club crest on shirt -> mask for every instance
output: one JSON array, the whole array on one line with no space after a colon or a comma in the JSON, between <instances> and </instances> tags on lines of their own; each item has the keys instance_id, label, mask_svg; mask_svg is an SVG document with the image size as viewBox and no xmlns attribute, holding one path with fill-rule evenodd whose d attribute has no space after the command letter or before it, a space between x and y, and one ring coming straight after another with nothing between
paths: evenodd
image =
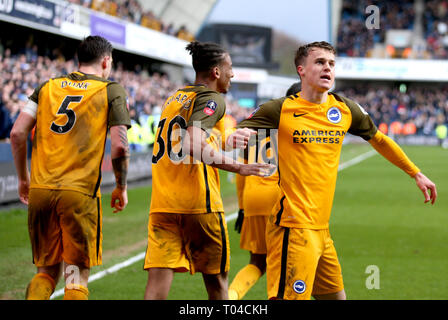
<instances>
[{"instance_id":1,"label":"club crest on shirt","mask_svg":"<svg viewBox=\"0 0 448 320\"><path fill-rule=\"evenodd\" d=\"M336 124L340 122L342 118L342 115L340 111L337 107L331 107L327 112L327 119L332 123Z\"/></svg>"},{"instance_id":2,"label":"club crest on shirt","mask_svg":"<svg viewBox=\"0 0 448 320\"><path fill-rule=\"evenodd\" d=\"M296 293L301 294L305 292L306 290L306 283L302 280L296 280L293 284L293 289Z\"/></svg>"},{"instance_id":3,"label":"club crest on shirt","mask_svg":"<svg viewBox=\"0 0 448 320\"><path fill-rule=\"evenodd\" d=\"M203 112L209 116L213 115L216 110L217 106L217 103L213 100L209 100L208 102L207 100L206 106L203 111L205 111Z\"/></svg>"}]
</instances>

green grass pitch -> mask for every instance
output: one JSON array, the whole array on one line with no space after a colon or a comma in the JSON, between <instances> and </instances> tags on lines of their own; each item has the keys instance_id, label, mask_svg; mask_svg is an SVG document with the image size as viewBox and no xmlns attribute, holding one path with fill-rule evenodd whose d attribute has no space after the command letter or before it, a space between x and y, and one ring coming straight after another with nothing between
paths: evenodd
<instances>
[{"instance_id":1,"label":"green grass pitch","mask_svg":"<svg viewBox=\"0 0 448 320\"><path fill-rule=\"evenodd\" d=\"M438 199L434 206L423 203L423 196L414 181L379 155L375 155L339 173L330 227L342 268L345 287L348 299L448 299L448 278L445 274L448 269L448 169L448 150L436 147L407 147L403 149L409 156L438 187ZM90 274L95 274L146 250L147 219L151 193L150 186L129 190L129 205L123 213L113 214L109 207L110 195L103 195L103 266L93 268ZM27 214L25 210L0 211L0 299L23 299L26 286L34 273L27 229ZM114 299L139 300L143 298L147 277L142 260L89 284L90 299L110 300ZM202 300L207 298L201 275L176 274L168 299ZM234 220L228 223L231 252L231 268L229 274L229 283L249 259L249 254L239 248L239 236L234 230ZM222 194L225 204L226 215L238 210L233 176L221 171ZM344 145L341 163L349 160L372 149L369 145ZM266 300L266 275L247 294L245 299L256 300ZM368 289L366 283L370 274L365 272L372 265L379 269L379 288Z\"/></svg>"}]
</instances>

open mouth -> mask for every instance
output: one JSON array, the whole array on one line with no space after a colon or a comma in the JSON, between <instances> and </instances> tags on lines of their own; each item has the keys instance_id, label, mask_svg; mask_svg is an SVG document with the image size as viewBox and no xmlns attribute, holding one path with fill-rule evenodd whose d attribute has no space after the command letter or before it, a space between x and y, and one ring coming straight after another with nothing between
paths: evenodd
<instances>
[{"instance_id":1,"label":"open mouth","mask_svg":"<svg viewBox=\"0 0 448 320\"><path fill-rule=\"evenodd\" d=\"M319 78L326 80L331 81L331 76L327 75L324 75Z\"/></svg>"}]
</instances>

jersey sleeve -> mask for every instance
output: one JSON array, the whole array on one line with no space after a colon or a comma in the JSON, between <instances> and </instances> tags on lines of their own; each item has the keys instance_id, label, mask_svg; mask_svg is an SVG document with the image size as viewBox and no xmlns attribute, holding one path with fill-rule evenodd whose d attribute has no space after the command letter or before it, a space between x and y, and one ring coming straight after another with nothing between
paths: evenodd
<instances>
[{"instance_id":1,"label":"jersey sleeve","mask_svg":"<svg viewBox=\"0 0 448 320\"><path fill-rule=\"evenodd\" d=\"M277 129L279 124L281 110L283 103L286 98L281 98L279 99L272 100L263 104L256 109L254 111L248 118L240 122L237 126L237 128L245 128L245 127L253 129Z\"/></svg>"},{"instance_id":2,"label":"jersey sleeve","mask_svg":"<svg viewBox=\"0 0 448 320\"><path fill-rule=\"evenodd\" d=\"M352 100L343 97L344 102L349 108L351 112L352 116L352 122L348 132L352 134L360 137L367 141L371 139L375 135L378 130L373 121L366 111L357 103Z\"/></svg>"},{"instance_id":3,"label":"jersey sleeve","mask_svg":"<svg viewBox=\"0 0 448 320\"><path fill-rule=\"evenodd\" d=\"M48 81L44 81L46 82L41 83L33 92L28 98L30 100L37 104L38 104L38 101L39 93L43 86L48 83Z\"/></svg>"},{"instance_id":4,"label":"jersey sleeve","mask_svg":"<svg viewBox=\"0 0 448 320\"><path fill-rule=\"evenodd\" d=\"M45 82L39 85L28 98L28 102L22 110L24 112L36 119L38 104L39 93L41 89L44 85L48 83L48 81L45 81Z\"/></svg>"},{"instance_id":5,"label":"jersey sleeve","mask_svg":"<svg viewBox=\"0 0 448 320\"><path fill-rule=\"evenodd\" d=\"M109 110L108 126L110 127L118 125L125 125L128 129L131 127L131 123L129 114L127 94L124 88L117 83L113 82L107 86L107 90Z\"/></svg>"},{"instance_id":6,"label":"jersey sleeve","mask_svg":"<svg viewBox=\"0 0 448 320\"><path fill-rule=\"evenodd\" d=\"M197 126L204 130L209 130L213 129L218 122L224 117L226 109L224 98L217 92L207 91L208 92L199 93L194 102L193 107L192 113L189 119L187 126Z\"/></svg>"}]
</instances>

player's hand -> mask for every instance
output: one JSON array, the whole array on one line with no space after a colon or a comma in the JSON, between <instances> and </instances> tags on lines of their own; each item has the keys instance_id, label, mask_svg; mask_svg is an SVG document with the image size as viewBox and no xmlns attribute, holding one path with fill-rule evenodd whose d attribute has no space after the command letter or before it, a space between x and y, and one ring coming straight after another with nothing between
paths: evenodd
<instances>
[{"instance_id":1,"label":"player's hand","mask_svg":"<svg viewBox=\"0 0 448 320\"><path fill-rule=\"evenodd\" d=\"M28 177L26 180L20 180L18 186L18 191L20 200L23 204L28 205L29 193L29 188L30 182Z\"/></svg>"},{"instance_id":2,"label":"player's hand","mask_svg":"<svg viewBox=\"0 0 448 320\"><path fill-rule=\"evenodd\" d=\"M244 209L239 209L238 216L235 223L234 229L239 233L241 233L242 223L243 225L244 213Z\"/></svg>"},{"instance_id":3,"label":"player's hand","mask_svg":"<svg viewBox=\"0 0 448 320\"><path fill-rule=\"evenodd\" d=\"M414 178L419 189L423 192L425 199L425 203L431 201L431 204L434 204L437 197L437 193L436 186L433 182L420 172L414 176Z\"/></svg>"},{"instance_id":4,"label":"player's hand","mask_svg":"<svg viewBox=\"0 0 448 320\"><path fill-rule=\"evenodd\" d=\"M245 149L251 136L257 134L257 131L247 128L239 128L228 137L226 141L226 145L231 147L234 148Z\"/></svg>"},{"instance_id":5,"label":"player's hand","mask_svg":"<svg viewBox=\"0 0 448 320\"><path fill-rule=\"evenodd\" d=\"M123 210L126 206L128 202L127 191L127 187L125 186L116 186L116 187L113 191L111 197L111 208L114 208L113 214Z\"/></svg>"},{"instance_id":6,"label":"player's hand","mask_svg":"<svg viewBox=\"0 0 448 320\"><path fill-rule=\"evenodd\" d=\"M255 164L241 164L238 173L243 176L247 176L252 175L256 176L265 177L270 176L275 171L276 167L275 165L269 164L253 163Z\"/></svg>"}]
</instances>

